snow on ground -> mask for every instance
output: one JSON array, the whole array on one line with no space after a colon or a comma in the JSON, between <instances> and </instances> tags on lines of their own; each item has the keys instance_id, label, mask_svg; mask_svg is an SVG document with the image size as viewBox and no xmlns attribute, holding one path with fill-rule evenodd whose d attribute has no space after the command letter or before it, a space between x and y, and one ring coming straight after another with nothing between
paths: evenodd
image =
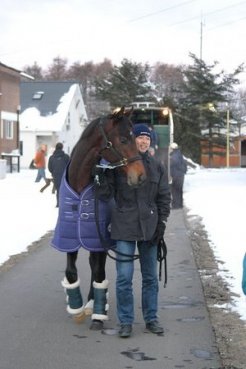
<instances>
[{"instance_id":1,"label":"snow on ground","mask_svg":"<svg viewBox=\"0 0 246 369\"><path fill-rule=\"evenodd\" d=\"M234 298L235 306L230 306L240 314L242 318L246 320L246 299L243 294L241 285L243 257L246 251L246 239L245 234L246 220L245 216L246 202L246 168L234 169L200 169L190 170L186 176L184 188L184 204L189 210L188 215L199 215L202 219L202 223L207 231L210 244L217 260L224 262L223 269L220 273L227 282L230 287L231 291L239 296Z\"/></svg>"},{"instance_id":2,"label":"snow on ground","mask_svg":"<svg viewBox=\"0 0 246 369\"><path fill-rule=\"evenodd\" d=\"M40 190L45 183L43 179L38 183L34 183L37 172L36 170L21 170L21 173L7 173L6 177L0 180L0 222L1 226L0 237L1 241L0 254L0 264L6 261L10 256L27 250L27 246L39 239L48 231L54 229L58 211L56 207L56 200L55 195L51 193L52 186L48 187L42 194Z\"/></svg>"}]
</instances>

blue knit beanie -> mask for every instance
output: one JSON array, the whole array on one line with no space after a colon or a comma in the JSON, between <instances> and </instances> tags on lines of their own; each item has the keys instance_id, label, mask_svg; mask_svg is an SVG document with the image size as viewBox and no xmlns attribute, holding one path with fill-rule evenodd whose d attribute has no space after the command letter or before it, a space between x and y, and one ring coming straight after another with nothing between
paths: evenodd
<instances>
[{"instance_id":1,"label":"blue knit beanie","mask_svg":"<svg viewBox=\"0 0 246 369\"><path fill-rule=\"evenodd\" d=\"M150 130L147 125L143 124L135 124L133 128L133 132L136 138L137 137L141 135L144 135L149 137L150 138L151 138L151 134Z\"/></svg>"}]
</instances>

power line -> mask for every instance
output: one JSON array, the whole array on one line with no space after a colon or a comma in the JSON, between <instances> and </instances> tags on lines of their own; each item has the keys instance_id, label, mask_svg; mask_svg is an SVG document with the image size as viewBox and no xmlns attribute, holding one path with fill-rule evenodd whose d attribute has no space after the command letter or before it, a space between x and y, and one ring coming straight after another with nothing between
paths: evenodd
<instances>
[{"instance_id":1,"label":"power line","mask_svg":"<svg viewBox=\"0 0 246 369\"><path fill-rule=\"evenodd\" d=\"M178 8L181 6L197 1L198 0L189 0L191 1L186 1L182 3L178 4L175 5L158 11L153 13L151 13L135 18L128 21L128 23L131 23L145 18L150 17L154 15L160 14L161 13L166 12L173 9Z\"/></svg>"},{"instance_id":2,"label":"power line","mask_svg":"<svg viewBox=\"0 0 246 369\"><path fill-rule=\"evenodd\" d=\"M174 9L192 2L196 1L198 0L190 0L192 1L187 1L158 11L153 13L150 13L140 17L130 20L129 23L130 23L155 15ZM203 18L206 16L210 16L217 13L227 10L246 3L246 1L241 1L237 3L225 7L216 9L216 10L208 12L203 14ZM171 27L185 23L198 19L201 16L193 16L195 17L188 18L184 20L177 22L169 24L168 27ZM219 27L221 26L217 26L215 27L208 30L211 30ZM231 23L226 23L225 25L229 24ZM245 19L243 18L238 21ZM233 23L237 21L233 21L232 24Z\"/></svg>"},{"instance_id":3,"label":"power line","mask_svg":"<svg viewBox=\"0 0 246 369\"><path fill-rule=\"evenodd\" d=\"M203 19L205 16L209 16L214 14L228 9L233 8L240 5L244 3L246 3L246 1L241 1L241 2L231 5L221 8L219 8L213 11L203 14ZM188 18L182 21L173 23L168 26L170 27L178 25L189 22L197 19L201 17L199 16L193 16L195 17Z\"/></svg>"},{"instance_id":4,"label":"power line","mask_svg":"<svg viewBox=\"0 0 246 369\"><path fill-rule=\"evenodd\" d=\"M245 17L243 17L239 19L237 19L233 21L221 24L222 25L215 26L211 28L207 29L207 31L209 31L222 27L232 24L236 22L239 22L246 19L246 15Z\"/></svg>"}]
</instances>

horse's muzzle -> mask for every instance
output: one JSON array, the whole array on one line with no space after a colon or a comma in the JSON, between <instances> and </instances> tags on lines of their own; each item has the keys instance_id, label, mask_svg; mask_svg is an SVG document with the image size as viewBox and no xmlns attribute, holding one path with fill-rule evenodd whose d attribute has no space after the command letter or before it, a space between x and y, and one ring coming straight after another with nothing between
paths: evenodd
<instances>
[{"instance_id":1,"label":"horse's muzzle","mask_svg":"<svg viewBox=\"0 0 246 369\"><path fill-rule=\"evenodd\" d=\"M127 174L127 179L128 185L137 187L141 185L146 179L146 174L144 166L142 160L138 160L138 161L133 162L126 167L124 168Z\"/></svg>"},{"instance_id":2,"label":"horse's muzzle","mask_svg":"<svg viewBox=\"0 0 246 369\"><path fill-rule=\"evenodd\" d=\"M146 176L142 175L140 175L137 179L137 180L131 178L133 177L128 177L128 182L127 180L128 185L134 188L138 188L140 186L145 182L146 178Z\"/></svg>"}]
</instances>

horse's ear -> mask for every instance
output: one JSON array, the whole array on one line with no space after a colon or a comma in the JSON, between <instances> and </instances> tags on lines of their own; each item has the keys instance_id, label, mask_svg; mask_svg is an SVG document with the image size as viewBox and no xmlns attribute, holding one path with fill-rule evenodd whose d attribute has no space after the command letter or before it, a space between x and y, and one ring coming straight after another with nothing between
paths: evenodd
<instances>
[{"instance_id":1,"label":"horse's ear","mask_svg":"<svg viewBox=\"0 0 246 369\"><path fill-rule=\"evenodd\" d=\"M133 111L133 106L125 108L125 106L123 106L123 107L115 109L113 112L113 118L116 118L114 119L119 120L125 116L129 118L130 118Z\"/></svg>"},{"instance_id":2,"label":"horse's ear","mask_svg":"<svg viewBox=\"0 0 246 369\"><path fill-rule=\"evenodd\" d=\"M125 108L123 105L123 107L115 109L113 112L113 117L117 119L120 119L124 116L125 112Z\"/></svg>"},{"instance_id":3,"label":"horse's ear","mask_svg":"<svg viewBox=\"0 0 246 369\"><path fill-rule=\"evenodd\" d=\"M126 108L124 112L124 115L128 117L128 118L131 117L133 110L133 106Z\"/></svg>"}]
</instances>

